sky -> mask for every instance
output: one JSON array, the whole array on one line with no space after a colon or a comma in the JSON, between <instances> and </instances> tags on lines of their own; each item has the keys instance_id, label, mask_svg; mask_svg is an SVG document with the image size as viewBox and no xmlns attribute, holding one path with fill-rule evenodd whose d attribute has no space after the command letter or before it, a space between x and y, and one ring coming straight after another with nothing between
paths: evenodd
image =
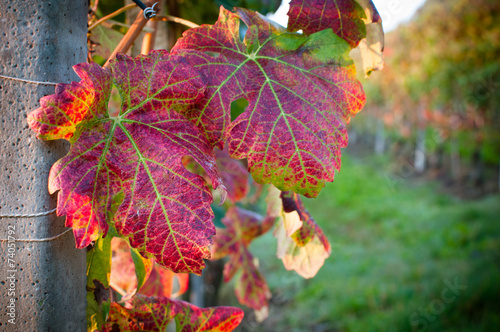
<instances>
[{"instance_id":1,"label":"sky","mask_svg":"<svg viewBox=\"0 0 500 332\"><path fill-rule=\"evenodd\" d=\"M384 31L388 32L395 29L398 24L405 22L411 19L416 10L424 4L425 0L372 0L382 18L383 22ZM288 19L287 13L289 8L288 4L290 0L283 0L282 4L276 13L268 16L281 25L286 26Z\"/></svg>"}]
</instances>

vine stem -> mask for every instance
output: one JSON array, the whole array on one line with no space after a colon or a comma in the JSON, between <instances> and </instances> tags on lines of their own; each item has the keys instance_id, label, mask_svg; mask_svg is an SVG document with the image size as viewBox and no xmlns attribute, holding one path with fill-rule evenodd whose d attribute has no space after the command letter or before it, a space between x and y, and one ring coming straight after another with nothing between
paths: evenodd
<instances>
[{"instance_id":1,"label":"vine stem","mask_svg":"<svg viewBox=\"0 0 500 332\"><path fill-rule=\"evenodd\" d=\"M92 24L88 29L89 32L96 28L98 26L105 21L110 19L128 10L137 6L136 4L129 4L119 9L114 12L103 17L97 21Z\"/></svg>"},{"instance_id":2,"label":"vine stem","mask_svg":"<svg viewBox=\"0 0 500 332\"><path fill-rule=\"evenodd\" d=\"M200 26L199 25L193 22L177 17L168 15L163 15L165 16L157 16L152 19L152 20L157 21L169 21L181 24L191 28L195 28Z\"/></svg>"},{"instance_id":3,"label":"vine stem","mask_svg":"<svg viewBox=\"0 0 500 332\"><path fill-rule=\"evenodd\" d=\"M106 62L103 67L107 68L110 66L110 62L115 58L117 53L123 53L127 52L139 35L145 26L147 22L143 15L142 10L137 16L134 22L123 38L121 40Z\"/></svg>"},{"instance_id":4,"label":"vine stem","mask_svg":"<svg viewBox=\"0 0 500 332\"><path fill-rule=\"evenodd\" d=\"M146 33L143 38L141 50L141 54L146 55L148 55L153 48L154 50L154 48L157 32L158 21L154 20L149 20L151 21L147 23L147 27L153 30L154 31L148 32ZM158 4L157 2L158 11L161 10L161 2L159 2Z\"/></svg>"},{"instance_id":5,"label":"vine stem","mask_svg":"<svg viewBox=\"0 0 500 332\"><path fill-rule=\"evenodd\" d=\"M148 27L152 28L153 30L152 32L148 32L144 35L142 44L141 53L142 54L147 56L154 47L158 22L156 21L152 21L147 23Z\"/></svg>"},{"instance_id":6,"label":"vine stem","mask_svg":"<svg viewBox=\"0 0 500 332\"><path fill-rule=\"evenodd\" d=\"M106 22L104 22L101 24L105 27L111 28L116 25L122 27L127 28L125 29L130 29L131 25L120 22L111 19ZM150 28L146 27L142 30L145 32L151 32L152 30Z\"/></svg>"}]
</instances>

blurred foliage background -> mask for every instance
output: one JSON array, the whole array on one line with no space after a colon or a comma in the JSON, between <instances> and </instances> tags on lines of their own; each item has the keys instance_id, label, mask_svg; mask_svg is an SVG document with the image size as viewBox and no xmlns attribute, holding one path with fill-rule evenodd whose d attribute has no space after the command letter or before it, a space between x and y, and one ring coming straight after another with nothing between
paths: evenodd
<instances>
[{"instance_id":1,"label":"blurred foliage background","mask_svg":"<svg viewBox=\"0 0 500 332\"><path fill-rule=\"evenodd\" d=\"M383 72L374 72L370 78L363 81L367 96L367 105L358 118L352 122L352 131L360 133L361 139L374 141L376 154L390 149L397 163L406 163L410 172L423 173L443 181L462 197L478 197L486 193L499 192L498 170L500 159L500 24L500 2L493 0L450 1L446 0L428 0L411 21L386 35L385 66Z\"/></svg>"}]
</instances>

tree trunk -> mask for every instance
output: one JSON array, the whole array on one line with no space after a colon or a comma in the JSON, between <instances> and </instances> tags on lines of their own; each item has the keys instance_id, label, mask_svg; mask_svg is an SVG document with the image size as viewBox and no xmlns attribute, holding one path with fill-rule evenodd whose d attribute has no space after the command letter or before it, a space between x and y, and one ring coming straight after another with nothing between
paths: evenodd
<instances>
[{"instance_id":1,"label":"tree trunk","mask_svg":"<svg viewBox=\"0 0 500 332\"><path fill-rule=\"evenodd\" d=\"M167 22L167 41L168 45L166 49L170 51L175 44L177 40L181 35L181 27L177 23L171 22ZM167 1L167 14L178 17L181 16L179 7L178 0Z\"/></svg>"},{"instance_id":2,"label":"tree trunk","mask_svg":"<svg viewBox=\"0 0 500 332\"><path fill-rule=\"evenodd\" d=\"M225 261L224 259L220 259L216 260L206 260L206 266L203 272L204 289L203 304L204 307L210 307L219 305L218 301L218 297L219 291L223 281L223 273Z\"/></svg>"},{"instance_id":3,"label":"tree trunk","mask_svg":"<svg viewBox=\"0 0 500 332\"><path fill-rule=\"evenodd\" d=\"M53 237L65 231L64 217L58 217L53 213L44 216L30 217L0 218L1 292L0 331L85 331L86 289L85 250L77 250L71 232L50 241L28 242L22 240ZM2 4L0 15L0 75L40 82L67 82L78 79L71 69L73 65L86 60L87 2L69 0L47 1L4 0ZM51 165L66 153L67 145L62 142L44 142L36 139L26 122L26 114L39 106L39 100L42 96L54 93L54 86L50 84L31 83L0 77L0 108L1 112L0 131L0 155L2 159L0 178L0 215L17 214L27 214L52 210L56 205L56 197L48 195L47 180Z\"/></svg>"},{"instance_id":4,"label":"tree trunk","mask_svg":"<svg viewBox=\"0 0 500 332\"><path fill-rule=\"evenodd\" d=\"M378 154L383 154L385 151L386 140L385 133L385 125L383 121L383 120L378 119L380 120L377 120L377 124L375 140L375 153Z\"/></svg>"},{"instance_id":5,"label":"tree trunk","mask_svg":"<svg viewBox=\"0 0 500 332\"><path fill-rule=\"evenodd\" d=\"M425 128L419 128L417 134L417 139L415 153L414 166L416 173L420 174L424 172L425 171L426 161L426 151L425 140L426 132Z\"/></svg>"},{"instance_id":6,"label":"tree trunk","mask_svg":"<svg viewBox=\"0 0 500 332\"><path fill-rule=\"evenodd\" d=\"M498 188L497 188L500 192L500 162L499 160L498 167L499 165L498 172Z\"/></svg>"},{"instance_id":7,"label":"tree trunk","mask_svg":"<svg viewBox=\"0 0 500 332\"><path fill-rule=\"evenodd\" d=\"M469 180L471 185L475 187L482 188L484 183L484 171L485 169L481 153L481 147L479 142L473 152L471 160L471 170L469 174Z\"/></svg>"}]
</instances>

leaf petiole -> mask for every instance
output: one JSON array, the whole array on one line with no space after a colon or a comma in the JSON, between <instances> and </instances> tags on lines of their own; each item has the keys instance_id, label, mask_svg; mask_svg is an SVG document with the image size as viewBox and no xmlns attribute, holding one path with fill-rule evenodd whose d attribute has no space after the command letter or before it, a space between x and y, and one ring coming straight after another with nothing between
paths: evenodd
<instances>
[{"instance_id":1,"label":"leaf petiole","mask_svg":"<svg viewBox=\"0 0 500 332\"><path fill-rule=\"evenodd\" d=\"M159 21L169 21L181 24L191 28L195 28L200 26L199 25L193 22L177 17L169 15L164 15L166 16L157 16L152 20Z\"/></svg>"},{"instance_id":2,"label":"leaf petiole","mask_svg":"<svg viewBox=\"0 0 500 332\"><path fill-rule=\"evenodd\" d=\"M102 23L126 11L132 8L136 7L136 4L129 4L119 9L112 13L105 16L98 20L90 26L89 25L88 31L90 32Z\"/></svg>"}]
</instances>

